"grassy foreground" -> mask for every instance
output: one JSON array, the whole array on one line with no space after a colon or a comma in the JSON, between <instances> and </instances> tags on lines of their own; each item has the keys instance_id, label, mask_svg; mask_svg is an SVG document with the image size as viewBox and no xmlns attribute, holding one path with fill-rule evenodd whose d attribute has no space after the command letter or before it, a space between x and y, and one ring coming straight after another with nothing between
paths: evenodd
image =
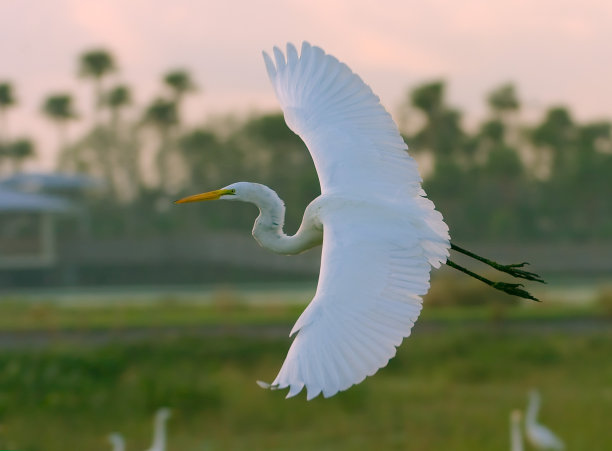
<instances>
[{"instance_id":1,"label":"grassy foreground","mask_svg":"<svg viewBox=\"0 0 612 451\"><path fill-rule=\"evenodd\" d=\"M364 449L431 450L508 450L508 416L511 409L525 407L528 388L539 387L543 396L542 422L553 428L566 442L568 449L608 450L612 443L612 431L608 421L612 416L612 332L532 334L452 328L417 333L402 344L395 359L371 379L334 397L306 402L304 395L285 401L283 393L265 391L256 386L255 379L272 380L280 367L290 343L289 339L188 337L158 337L131 344L114 343L99 347L72 345L38 350L4 350L0 355L0 450L109 450L106 435L119 430L127 439L127 449L146 449L150 444L152 411L161 406L170 406L175 412L169 423L169 450L360 450Z\"/></svg>"}]
</instances>

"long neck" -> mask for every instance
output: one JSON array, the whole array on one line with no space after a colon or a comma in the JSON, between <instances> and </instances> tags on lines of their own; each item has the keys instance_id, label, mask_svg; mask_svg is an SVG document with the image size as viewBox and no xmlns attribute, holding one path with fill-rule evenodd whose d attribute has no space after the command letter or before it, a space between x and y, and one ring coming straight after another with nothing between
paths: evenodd
<instances>
[{"instance_id":1,"label":"long neck","mask_svg":"<svg viewBox=\"0 0 612 451\"><path fill-rule=\"evenodd\" d=\"M166 439L166 434L165 423L166 419L162 417L156 417L154 427L154 432L153 443L151 449L155 451L165 451Z\"/></svg>"},{"instance_id":2,"label":"long neck","mask_svg":"<svg viewBox=\"0 0 612 451\"><path fill-rule=\"evenodd\" d=\"M520 418L513 416L511 419L511 429L510 433L511 447L511 451L523 451L523 441L520 426Z\"/></svg>"},{"instance_id":3,"label":"long neck","mask_svg":"<svg viewBox=\"0 0 612 451\"><path fill-rule=\"evenodd\" d=\"M536 393L532 393L530 396L529 402L526 414L526 422L534 425L537 421L537 417L540 405L539 397Z\"/></svg>"},{"instance_id":4,"label":"long neck","mask_svg":"<svg viewBox=\"0 0 612 451\"><path fill-rule=\"evenodd\" d=\"M123 439L117 436L110 439L113 446L113 451L124 451L125 449L125 445Z\"/></svg>"},{"instance_id":5,"label":"long neck","mask_svg":"<svg viewBox=\"0 0 612 451\"><path fill-rule=\"evenodd\" d=\"M263 186L261 194L249 200L259 208L260 213L255 221L252 234L261 246L280 254L296 254L320 244L322 239L322 232L315 219L307 208L300 227L294 236L289 236L284 233L283 228L285 216L285 207L283 202L273 190Z\"/></svg>"}]
</instances>

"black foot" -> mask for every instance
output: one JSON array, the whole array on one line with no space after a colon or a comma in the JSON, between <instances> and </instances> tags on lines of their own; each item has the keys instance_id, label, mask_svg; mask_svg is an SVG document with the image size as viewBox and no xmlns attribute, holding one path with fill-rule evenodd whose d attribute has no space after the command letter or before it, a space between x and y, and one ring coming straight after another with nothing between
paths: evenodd
<instances>
[{"instance_id":1,"label":"black foot","mask_svg":"<svg viewBox=\"0 0 612 451\"><path fill-rule=\"evenodd\" d=\"M526 262L515 264L506 265L502 265L492 261L489 261L489 265L498 270L504 272L513 276L514 277L542 283L546 283L538 274L523 270L518 269L530 264Z\"/></svg>"},{"instance_id":2,"label":"black foot","mask_svg":"<svg viewBox=\"0 0 612 451\"><path fill-rule=\"evenodd\" d=\"M514 284L502 282L494 282L491 286L494 288L504 292L511 295L521 297L527 299L533 300L537 302L541 301L533 296L528 292L526 290L522 289L523 285L521 284Z\"/></svg>"},{"instance_id":3,"label":"black foot","mask_svg":"<svg viewBox=\"0 0 612 451\"><path fill-rule=\"evenodd\" d=\"M523 284L514 284L503 282L494 282L467 269L457 264L451 260L447 259L447 265L456 269L496 289L504 292L508 294L539 302L539 300L522 288Z\"/></svg>"},{"instance_id":4,"label":"black foot","mask_svg":"<svg viewBox=\"0 0 612 451\"><path fill-rule=\"evenodd\" d=\"M490 266L499 271L512 275L514 277L542 283L546 283L538 274L520 269L529 264L526 262L515 264L503 265L462 248L451 242L451 249L452 249L463 254L480 261Z\"/></svg>"}]
</instances>

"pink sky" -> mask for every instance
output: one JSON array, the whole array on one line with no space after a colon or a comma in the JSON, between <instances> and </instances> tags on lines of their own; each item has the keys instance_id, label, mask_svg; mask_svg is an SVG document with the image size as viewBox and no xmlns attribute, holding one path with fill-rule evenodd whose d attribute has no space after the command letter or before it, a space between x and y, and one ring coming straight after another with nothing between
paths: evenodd
<instances>
[{"instance_id":1,"label":"pink sky","mask_svg":"<svg viewBox=\"0 0 612 451\"><path fill-rule=\"evenodd\" d=\"M35 135L41 157L38 167L51 168L54 160L55 136L51 125L38 113L45 94L66 89L77 96L77 108L86 114L91 108L90 85L76 79L77 57L84 50L102 46L114 52L121 70L113 79L132 85L137 104L144 104L161 90L159 78L166 70L177 67L188 68L203 90L187 102L188 121L195 123L215 113L273 109L277 106L265 72L260 51L291 41L298 44L305 39L343 60L370 85L393 115L409 86L441 76L449 81L449 102L465 111L472 122L484 113L483 94L505 81L514 81L531 115L552 104L568 104L580 119L612 118L612 3L607 0L443 0L417 1L313 0L299 1L173 0L6 0L0 3L0 56L0 79L14 81L20 104L9 118L11 133Z\"/></svg>"}]
</instances>

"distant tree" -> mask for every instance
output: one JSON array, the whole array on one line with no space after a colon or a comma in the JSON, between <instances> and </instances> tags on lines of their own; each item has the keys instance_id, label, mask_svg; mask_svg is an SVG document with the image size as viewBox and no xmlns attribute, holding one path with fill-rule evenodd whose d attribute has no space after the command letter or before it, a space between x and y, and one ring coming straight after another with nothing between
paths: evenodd
<instances>
[{"instance_id":1,"label":"distant tree","mask_svg":"<svg viewBox=\"0 0 612 451\"><path fill-rule=\"evenodd\" d=\"M180 124L180 114L182 102L186 94L196 91L197 87L188 71L179 69L166 73L164 77L164 83L172 90L172 97L176 107L177 118Z\"/></svg>"},{"instance_id":2,"label":"distant tree","mask_svg":"<svg viewBox=\"0 0 612 451\"><path fill-rule=\"evenodd\" d=\"M576 125L576 152L574 156L571 171L565 175L567 179L561 188L567 189L563 199L575 207L566 213L567 221L573 226L574 232L578 232L581 238L596 237L608 239L612 238L612 202L610 202L612 165L612 125L608 120Z\"/></svg>"},{"instance_id":3,"label":"distant tree","mask_svg":"<svg viewBox=\"0 0 612 451\"><path fill-rule=\"evenodd\" d=\"M71 95L66 93L58 93L47 97L44 102L42 109L43 113L49 117L52 121L56 123L58 130L58 140L60 149L66 148L67 142L67 126L68 122L77 118L77 115L73 108L72 99Z\"/></svg>"},{"instance_id":4,"label":"distant tree","mask_svg":"<svg viewBox=\"0 0 612 451\"><path fill-rule=\"evenodd\" d=\"M165 74L164 79L165 84L170 87L173 92L175 103L179 104L185 94L197 90L197 85L193 81L188 71L182 69L178 69L169 72Z\"/></svg>"},{"instance_id":5,"label":"distant tree","mask_svg":"<svg viewBox=\"0 0 612 451\"><path fill-rule=\"evenodd\" d=\"M157 131L160 140L157 155L157 164L159 179L159 183L162 191L166 191L171 184L169 177L170 173L169 168L171 164L172 146L172 130L178 123L177 104L173 101L161 98L157 98L146 109L143 120L144 124L151 126Z\"/></svg>"},{"instance_id":6,"label":"distant tree","mask_svg":"<svg viewBox=\"0 0 612 451\"><path fill-rule=\"evenodd\" d=\"M223 176L227 175L222 173L227 169L226 164L229 159L224 156L224 147L215 133L206 129L198 128L182 136L179 141L179 147L187 163L190 174L189 178L192 182L190 189L197 189L202 180L206 180L206 183L214 186L220 183Z\"/></svg>"},{"instance_id":7,"label":"distant tree","mask_svg":"<svg viewBox=\"0 0 612 451\"><path fill-rule=\"evenodd\" d=\"M111 53L103 49L95 49L82 53L79 59L79 75L84 78L91 78L94 83L94 113L97 117L99 111L103 104L103 96L102 79L108 74L116 70L114 58Z\"/></svg>"},{"instance_id":8,"label":"distant tree","mask_svg":"<svg viewBox=\"0 0 612 451\"><path fill-rule=\"evenodd\" d=\"M105 104L110 109L111 115L110 131L112 135L111 153L113 165L107 166L107 170L112 172L107 176L115 179L118 186L115 191L123 200L137 198L142 188L139 166L140 150L140 144L136 133L131 133L131 124L124 124L122 117L122 111L133 102L130 88L125 85L116 85L105 94Z\"/></svg>"},{"instance_id":9,"label":"distant tree","mask_svg":"<svg viewBox=\"0 0 612 451\"><path fill-rule=\"evenodd\" d=\"M436 164L439 164L441 159L447 159L460 156L461 151L465 143L465 135L461 127L461 113L454 109L447 107L445 101L445 83L441 81L434 81L417 86L409 95L410 102L413 107L422 112L426 120L424 125L416 133L412 138L415 145L412 149L425 149L433 152L436 159Z\"/></svg>"},{"instance_id":10,"label":"distant tree","mask_svg":"<svg viewBox=\"0 0 612 451\"><path fill-rule=\"evenodd\" d=\"M445 83L441 79L418 86L411 92L410 97L412 105L425 113L426 116L431 117L435 116L441 112L444 108L444 99Z\"/></svg>"},{"instance_id":11,"label":"distant tree","mask_svg":"<svg viewBox=\"0 0 612 451\"><path fill-rule=\"evenodd\" d=\"M492 111L499 117L501 117L508 113L515 112L520 109L520 103L517 96L514 85L510 83L507 83L491 91L487 97L487 102Z\"/></svg>"},{"instance_id":12,"label":"distant tree","mask_svg":"<svg viewBox=\"0 0 612 451\"><path fill-rule=\"evenodd\" d=\"M21 172L25 160L29 159L35 156L35 150L34 143L28 138L21 138L7 145L8 152L7 156L12 162L12 168L13 172Z\"/></svg>"},{"instance_id":13,"label":"distant tree","mask_svg":"<svg viewBox=\"0 0 612 451\"><path fill-rule=\"evenodd\" d=\"M120 121L120 111L131 103L132 99L130 89L124 85L117 85L107 92L104 99L105 103L111 111L111 122L115 128Z\"/></svg>"},{"instance_id":14,"label":"distant tree","mask_svg":"<svg viewBox=\"0 0 612 451\"><path fill-rule=\"evenodd\" d=\"M179 122L175 102L161 98L157 98L147 108L144 115L144 122L154 127L160 131L160 135L165 133Z\"/></svg>"},{"instance_id":15,"label":"distant tree","mask_svg":"<svg viewBox=\"0 0 612 451\"><path fill-rule=\"evenodd\" d=\"M16 100L14 95L13 88L10 82L1 82L0 85L0 145L9 141L7 120L6 114L7 110L16 104Z\"/></svg>"},{"instance_id":16,"label":"distant tree","mask_svg":"<svg viewBox=\"0 0 612 451\"><path fill-rule=\"evenodd\" d=\"M487 140L494 144L500 144L504 142L504 133L505 129L504 125L501 121L496 119L492 119L483 123L480 130L480 135L481 139Z\"/></svg>"},{"instance_id":17,"label":"distant tree","mask_svg":"<svg viewBox=\"0 0 612 451\"><path fill-rule=\"evenodd\" d=\"M543 121L532 130L531 136L533 143L538 148L552 152L552 170L557 177L563 177L566 172L571 171L571 167L576 156L576 150L577 128L568 109L564 107L552 107L547 112Z\"/></svg>"}]
</instances>

